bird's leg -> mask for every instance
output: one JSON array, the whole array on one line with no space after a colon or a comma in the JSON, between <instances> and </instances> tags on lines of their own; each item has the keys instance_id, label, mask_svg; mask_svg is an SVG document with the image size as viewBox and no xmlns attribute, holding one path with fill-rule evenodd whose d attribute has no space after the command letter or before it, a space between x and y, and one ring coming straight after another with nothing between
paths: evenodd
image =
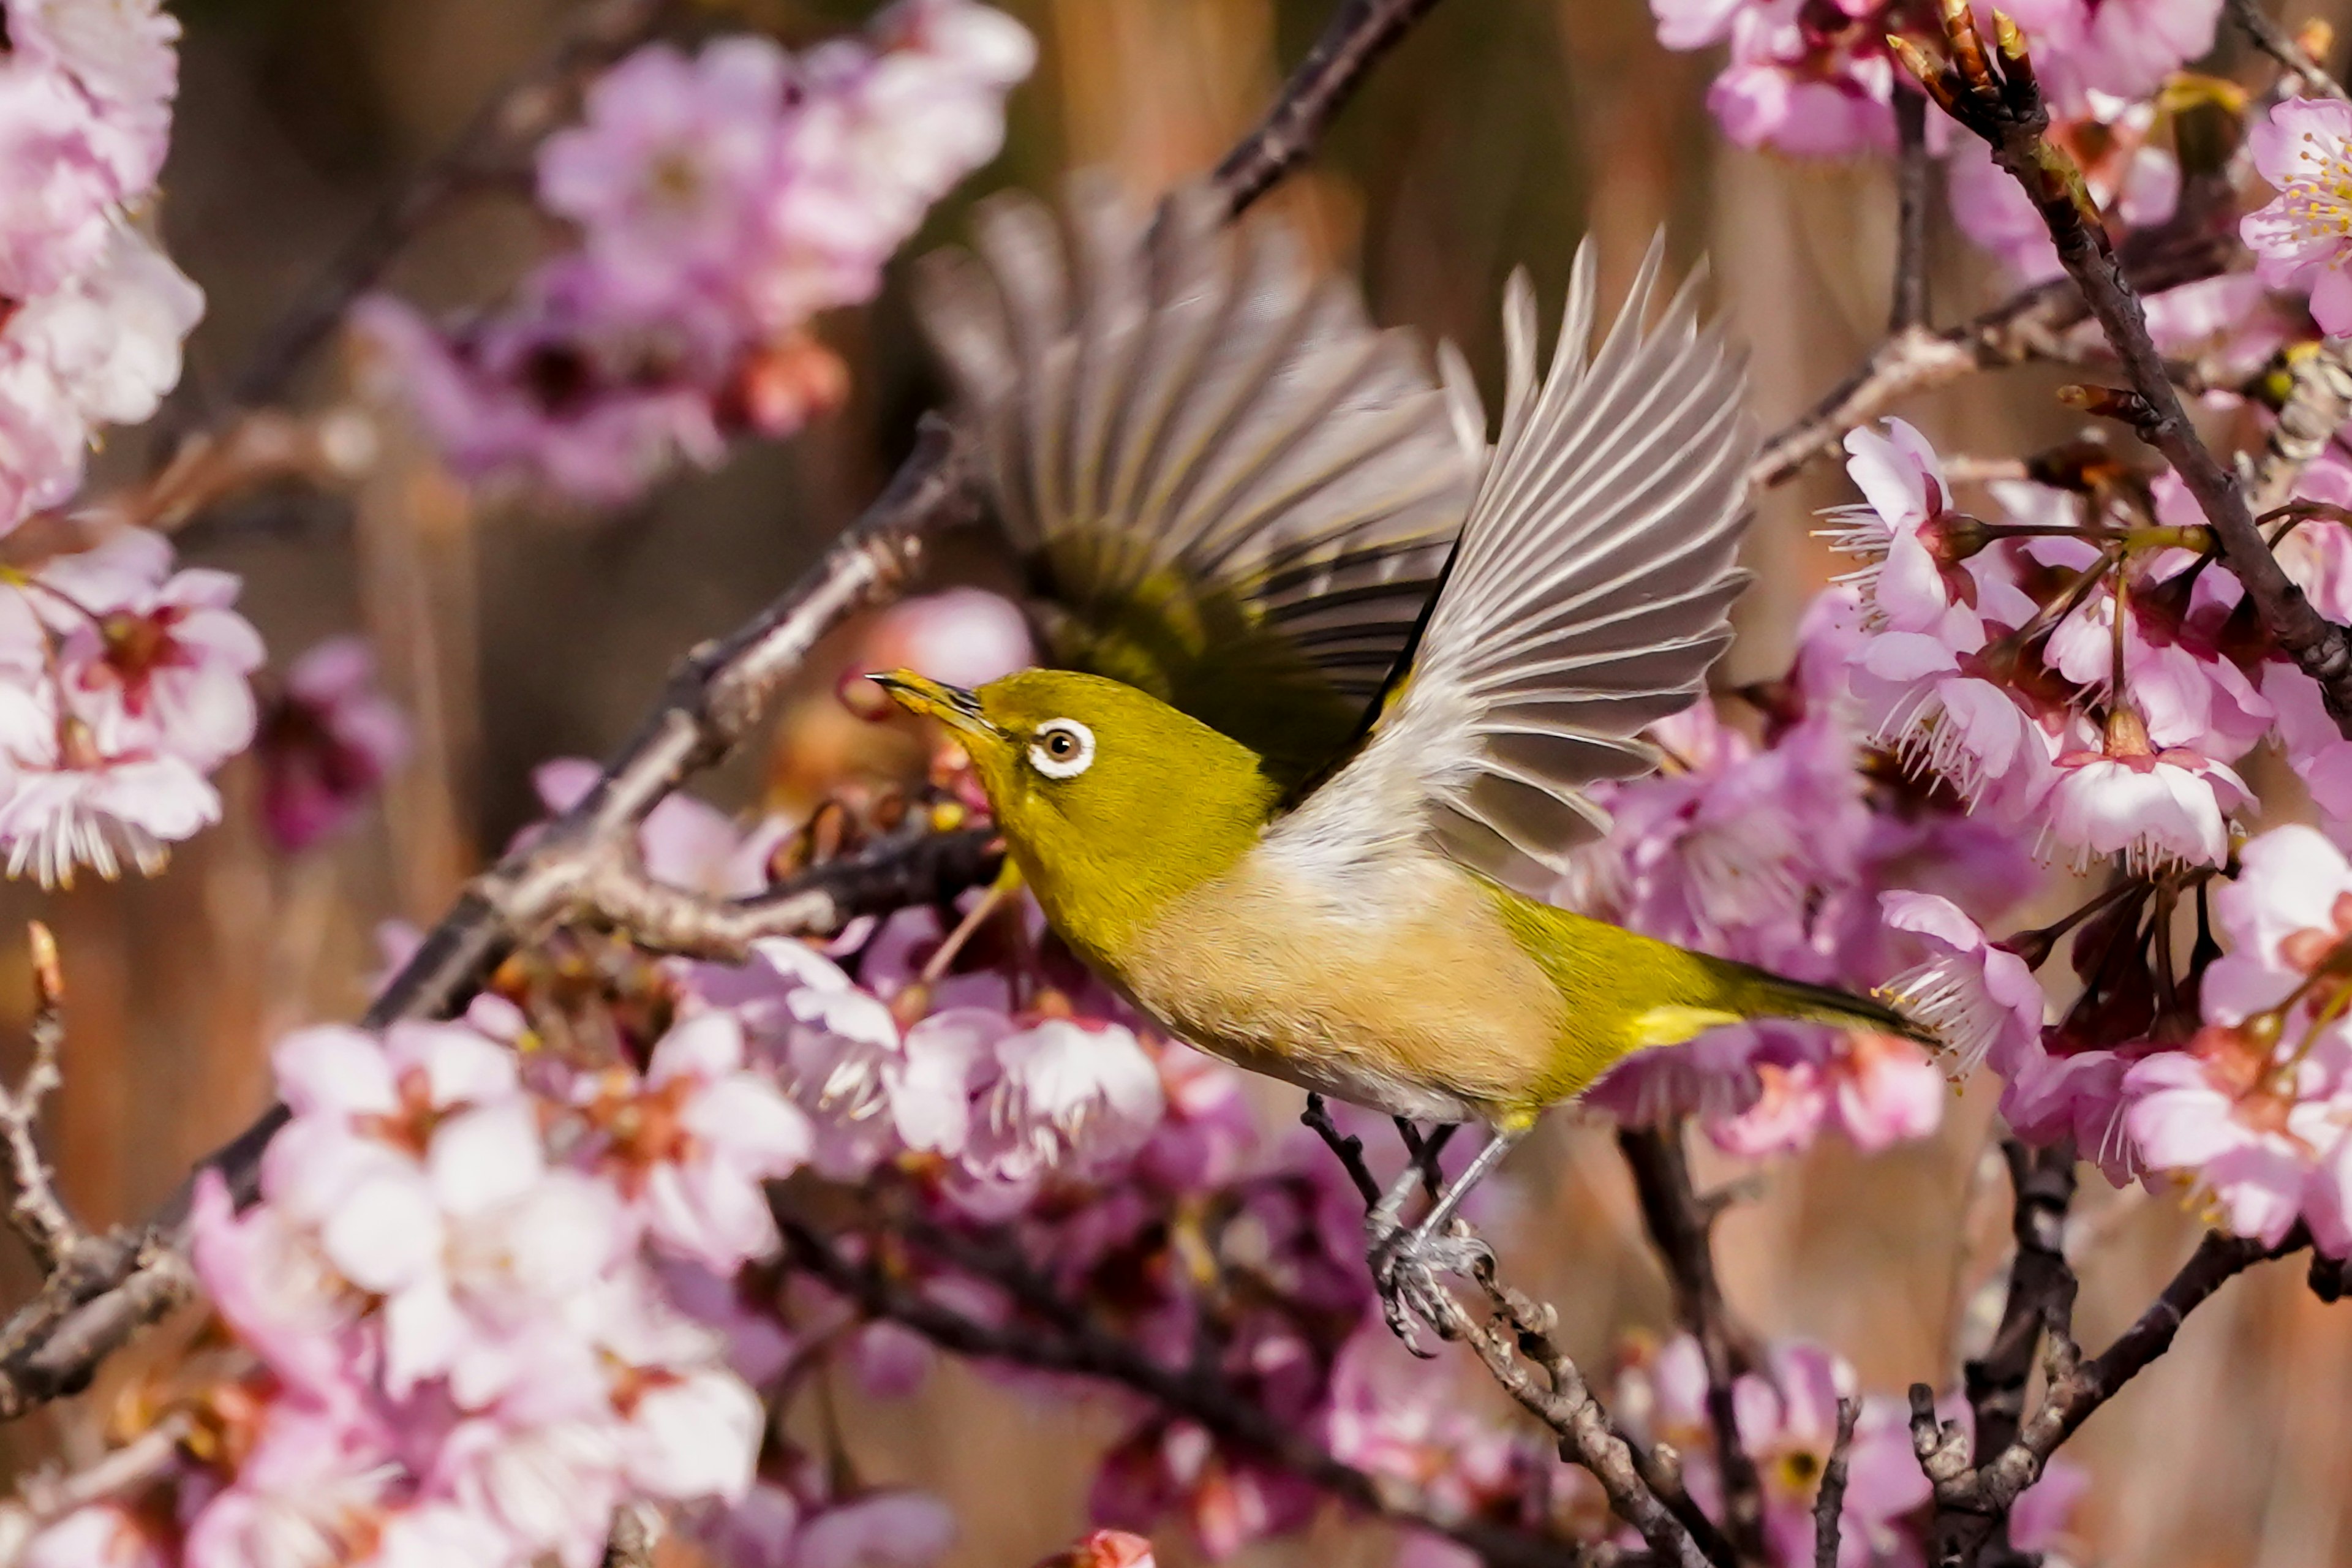
<instances>
[{"instance_id":1,"label":"bird's leg","mask_svg":"<svg viewBox=\"0 0 2352 1568\"><path fill-rule=\"evenodd\" d=\"M1436 1327L1440 1317L1433 1303L1439 1272L1465 1272L1492 1257L1486 1244L1472 1235L1450 1235L1451 1222L1467 1194L1524 1137L1525 1128L1498 1130L1455 1182L1439 1193L1427 1215L1408 1232L1400 1221L1402 1205L1424 1173L1434 1171L1436 1152L1451 1127L1433 1136L1367 1217L1371 1241L1368 1259L1389 1326L1415 1355L1423 1354L1412 1325L1414 1316Z\"/></svg>"}]
</instances>

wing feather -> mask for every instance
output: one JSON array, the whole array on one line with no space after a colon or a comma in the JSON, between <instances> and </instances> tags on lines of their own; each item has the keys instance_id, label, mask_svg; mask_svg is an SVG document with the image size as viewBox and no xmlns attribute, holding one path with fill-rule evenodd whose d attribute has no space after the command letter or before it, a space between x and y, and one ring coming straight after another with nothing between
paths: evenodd
<instances>
[{"instance_id":1,"label":"wing feather","mask_svg":"<svg viewBox=\"0 0 2352 1568\"><path fill-rule=\"evenodd\" d=\"M1753 442L1741 366L1717 329L1700 323L1692 282L1676 290L1648 325L1662 269L1662 247L1654 244L1618 316L1592 348L1598 309L1596 273L1589 246L1577 258L1559 339L1539 375L1535 295L1522 276L1513 278L1505 304L1506 395L1499 433L1441 591L1406 668L1360 749L1273 831L1297 852L1362 855L1366 837L1427 836L1446 854L1515 888L1541 893L1557 879L1564 852L1607 826L1583 786L1648 771L1658 760L1639 732L1693 701L1730 637L1727 611L1746 581L1735 559L1746 521L1744 472ZM1457 357L1444 356L1448 388L1461 384Z\"/></svg>"},{"instance_id":2,"label":"wing feather","mask_svg":"<svg viewBox=\"0 0 2352 1568\"><path fill-rule=\"evenodd\" d=\"M1312 273L1291 235L1268 222L1227 234L1216 198L1202 189L1177 193L1145 224L1096 184L1076 184L1062 227L1041 203L1013 196L987 203L977 225L977 253L927 258L919 278L921 315L980 443L993 508L1027 561L1050 648L1058 659L1143 685L1305 776L1343 749L1362 711L1408 647L1465 517L1484 451L1480 419L1452 371L1442 386L1412 335L1372 327L1352 286Z\"/></svg>"}]
</instances>

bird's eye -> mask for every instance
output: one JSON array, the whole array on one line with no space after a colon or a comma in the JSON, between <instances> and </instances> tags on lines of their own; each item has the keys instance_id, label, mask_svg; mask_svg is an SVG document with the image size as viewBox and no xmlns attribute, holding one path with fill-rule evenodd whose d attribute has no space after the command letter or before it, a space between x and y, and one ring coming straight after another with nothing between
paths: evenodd
<instances>
[{"instance_id":1,"label":"bird's eye","mask_svg":"<svg viewBox=\"0 0 2352 1568\"><path fill-rule=\"evenodd\" d=\"M1072 719L1054 719L1037 727L1028 754L1034 768L1050 778L1067 779L1086 772L1095 756L1095 738L1088 727Z\"/></svg>"}]
</instances>

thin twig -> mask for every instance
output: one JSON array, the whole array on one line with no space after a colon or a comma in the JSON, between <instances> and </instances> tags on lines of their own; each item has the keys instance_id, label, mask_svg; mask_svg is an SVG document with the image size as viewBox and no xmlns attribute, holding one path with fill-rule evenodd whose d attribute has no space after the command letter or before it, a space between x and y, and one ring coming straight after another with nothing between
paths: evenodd
<instances>
[{"instance_id":1,"label":"thin twig","mask_svg":"<svg viewBox=\"0 0 2352 1568\"><path fill-rule=\"evenodd\" d=\"M499 958L574 909L583 885L686 778L719 762L750 735L817 639L854 611L894 598L924 560L930 538L974 514L969 448L942 423L927 420L912 452L884 493L794 586L726 638L701 647L682 663L657 706L583 798L524 847L474 879L362 1016L366 1027L451 1013ZM84 1244L73 1269L59 1272L0 1329L0 1420L86 1384L98 1363L186 1295L191 1280L181 1255L196 1181L215 1172L241 1202L254 1195L262 1152L288 1116L274 1105L236 1139L213 1152L145 1224ZM1223 162L1221 177L1238 213L1297 161L1363 72L1435 0L1348 0L1263 124ZM652 0L607 0L597 11L612 38ZM249 381L275 385L275 361L299 360L299 350L258 362Z\"/></svg>"},{"instance_id":2,"label":"thin twig","mask_svg":"<svg viewBox=\"0 0 2352 1568\"><path fill-rule=\"evenodd\" d=\"M1895 94L1894 108L1899 142L1896 173L1898 203L1895 264L1887 334L1893 338L1927 323L1929 318L1927 233L1933 165L1926 140L1927 105L1924 95L1900 89Z\"/></svg>"},{"instance_id":3,"label":"thin twig","mask_svg":"<svg viewBox=\"0 0 2352 1568\"><path fill-rule=\"evenodd\" d=\"M2277 62L2287 72L2301 79L2303 86L2340 100L2347 97L2346 89L2262 8L2261 0L2228 0L2231 16L2259 49Z\"/></svg>"},{"instance_id":4,"label":"thin twig","mask_svg":"<svg viewBox=\"0 0 2352 1568\"><path fill-rule=\"evenodd\" d=\"M236 404L249 408L276 400L310 355L333 331L354 299L375 285L423 227L439 216L481 171L513 164L562 125L572 112L582 79L652 36L665 17L670 0L599 0L580 9L558 45L478 107L448 147L410 178L362 227L278 319L250 354L231 387Z\"/></svg>"},{"instance_id":5,"label":"thin twig","mask_svg":"<svg viewBox=\"0 0 2352 1568\"><path fill-rule=\"evenodd\" d=\"M1227 197L1232 214L1238 215L1285 176L1313 150L1328 125L1370 72L1370 68L1434 6L1436 0L1345 0L1257 127L1216 167L1212 181Z\"/></svg>"},{"instance_id":6,"label":"thin twig","mask_svg":"<svg viewBox=\"0 0 2352 1568\"><path fill-rule=\"evenodd\" d=\"M1668 1275L1677 1319L1698 1344L1707 1378L1706 1406L1724 1488L1724 1530L1742 1557L1758 1562L1768 1556L1763 1531L1763 1489L1760 1474L1738 1431L1735 1387L1738 1377L1750 1367L1746 1335L1735 1323L1719 1285L1712 1250L1712 1225L1721 1208L1702 1200L1695 1190L1677 1126L1673 1131L1641 1127L1622 1129L1617 1141L1633 1177L1645 1227Z\"/></svg>"},{"instance_id":7,"label":"thin twig","mask_svg":"<svg viewBox=\"0 0 2352 1568\"><path fill-rule=\"evenodd\" d=\"M1904 400L1984 371L2017 365L2052 354L2063 334L2088 317L2079 290L2063 279L2027 288L1961 325L1938 332L1916 324L1884 340L1854 371L1803 415L1768 438L1748 469L1751 493L1784 484L1818 459L1836 451L1845 433L1885 414ZM2135 280L2152 292L2215 276L2229 256L2229 237L2200 227L2183 230L2151 230L2127 239L2123 255Z\"/></svg>"},{"instance_id":8,"label":"thin twig","mask_svg":"<svg viewBox=\"0 0 2352 1568\"><path fill-rule=\"evenodd\" d=\"M14 1568L25 1548L40 1531L75 1510L133 1494L171 1473L181 1461L181 1446L194 1427L192 1416L176 1411L83 1469L66 1475L36 1475L24 1481L18 1500L0 1506L0 1568Z\"/></svg>"},{"instance_id":9,"label":"thin twig","mask_svg":"<svg viewBox=\"0 0 2352 1568\"><path fill-rule=\"evenodd\" d=\"M2125 276L2100 215L2072 157L2047 139L2050 120L2022 35L2001 17L1996 70L1965 0L1944 0L1943 19L1954 65L1935 67L1908 44L1897 44L1940 107L1990 146L1995 162L2011 174L2040 211L2065 270L2079 289L2147 411L2139 434L2167 458L2207 518L2269 637L2317 683L2339 728L2352 737L2352 637L2319 614L2271 553L2239 483L2198 437L2153 343L2139 295Z\"/></svg>"},{"instance_id":10,"label":"thin twig","mask_svg":"<svg viewBox=\"0 0 2352 1568\"><path fill-rule=\"evenodd\" d=\"M1858 1402L1851 1397L1839 1398L1835 1433L1832 1451L1822 1476L1813 1506L1815 1534L1814 1568L1837 1568L1842 1541L1842 1515L1849 1476L1850 1457L1859 1410Z\"/></svg>"},{"instance_id":11,"label":"thin twig","mask_svg":"<svg viewBox=\"0 0 2352 1568\"><path fill-rule=\"evenodd\" d=\"M40 1152L37 1127L43 1103L61 1084L60 1053L64 1037L64 985L58 951L53 935L43 922L28 923L28 941L35 991L31 1060L14 1092L0 1089L0 1145L4 1145L13 1193L7 1216L47 1274L57 1273L80 1247L84 1238L55 1189L53 1174Z\"/></svg>"}]
</instances>

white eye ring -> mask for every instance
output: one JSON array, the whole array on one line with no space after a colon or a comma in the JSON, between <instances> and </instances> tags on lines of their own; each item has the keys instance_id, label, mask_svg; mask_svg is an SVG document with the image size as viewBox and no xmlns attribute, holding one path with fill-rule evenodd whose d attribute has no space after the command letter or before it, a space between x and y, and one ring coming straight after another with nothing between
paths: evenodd
<instances>
[{"instance_id":1,"label":"white eye ring","mask_svg":"<svg viewBox=\"0 0 2352 1568\"><path fill-rule=\"evenodd\" d=\"M1028 753L1032 764L1045 776L1059 780L1072 778L1087 771L1094 760L1096 750L1095 737L1088 727L1074 719L1059 718L1045 721L1035 729Z\"/></svg>"}]
</instances>

